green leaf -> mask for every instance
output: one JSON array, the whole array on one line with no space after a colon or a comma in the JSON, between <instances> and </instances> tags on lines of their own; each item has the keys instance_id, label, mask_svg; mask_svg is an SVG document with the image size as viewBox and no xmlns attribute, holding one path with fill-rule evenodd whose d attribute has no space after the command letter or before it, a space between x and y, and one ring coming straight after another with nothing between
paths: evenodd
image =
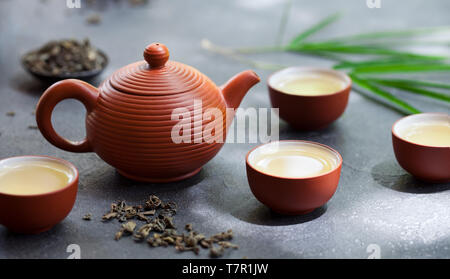
<instances>
[{"instance_id":1,"label":"green leaf","mask_svg":"<svg viewBox=\"0 0 450 279\"><path fill-rule=\"evenodd\" d=\"M375 55L387 55L396 57L407 58L427 59L438 60L446 59L447 57L440 56L424 55L410 52L402 51L395 50L387 48L370 46L360 45L338 45L315 43L309 43L305 44L295 45L290 45L286 48L291 51L299 51L299 52L307 50L310 51L328 51L338 53L354 54Z\"/></svg>"},{"instance_id":2,"label":"green leaf","mask_svg":"<svg viewBox=\"0 0 450 279\"><path fill-rule=\"evenodd\" d=\"M337 41L333 43L338 44L344 45L349 44L353 44L357 43L366 45L367 46L372 46L385 47L387 46L391 48L394 47L402 47L407 46L405 47L416 46L427 46L425 47L434 46L450 46L450 41L436 40L427 40L409 39L401 40L397 39L395 40L389 40L367 41L360 41L356 42L352 41L344 42L346 41ZM326 41L325 41L324 43L331 43Z\"/></svg>"},{"instance_id":3,"label":"green leaf","mask_svg":"<svg viewBox=\"0 0 450 279\"><path fill-rule=\"evenodd\" d=\"M367 78L367 80L372 80L378 82L382 82L386 84L388 84L409 85L418 86L435 88L446 89L450 89L450 84L444 83L435 82L419 80L407 79L394 79L378 78L374 78L370 77L372 78Z\"/></svg>"},{"instance_id":4,"label":"green leaf","mask_svg":"<svg viewBox=\"0 0 450 279\"><path fill-rule=\"evenodd\" d=\"M395 64L363 66L359 67L354 67L353 70L354 73L363 74L373 74L394 73L418 72L439 71L450 71L450 64L445 64L437 63L433 64L421 63L416 63L412 64Z\"/></svg>"},{"instance_id":5,"label":"green leaf","mask_svg":"<svg viewBox=\"0 0 450 279\"><path fill-rule=\"evenodd\" d=\"M443 101L450 102L450 95L444 94L439 92L435 92L430 90L419 88L416 87L403 84L397 84L395 83L379 80L377 81L371 81L378 84L394 88L396 88L409 92L416 94L421 95L439 100Z\"/></svg>"},{"instance_id":6,"label":"green leaf","mask_svg":"<svg viewBox=\"0 0 450 279\"><path fill-rule=\"evenodd\" d=\"M283 38L286 28L287 23L289 18L290 10L291 12L292 4L293 0L286 0L285 6L283 10L283 12L280 23L277 37L276 42L276 44L281 46L282 44Z\"/></svg>"},{"instance_id":7,"label":"green leaf","mask_svg":"<svg viewBox=\"0 0 450 279\"><path fill-rule=\"evenodd\" d=\"M309 28L296 36L290 43L291 46L297 45L313 34L321 30L330 24L334 22L340 17L340 13L336 13L329 16Z\"/></svg>"},{"instance_id":8,"label":"green leaf","mask_svg":"<svg viewBox=\"0 0 450 279\"><path fill-rule=\"evenodd\" d=\"M323 51L306 51L306 50L300 53L301 54L302 54L320 57L331 60L337 61L341 63L349 62L347 60L346 61L342 55L331 52Z\"/></svg>"},{"instance_id":9,"label":"green leaf","mask_svg":"<svg viewBox=\"0 0 450 279\"><path fill-rule=\"evenodd\" d=\"M273 52L277 52L286 51L286 46L280 46L276 45L278 46L268 46L254 47L236 48L231 51L233 51L237 53L244 54L256 54Z\"/></svg>"},{"instance_id":10,"label":"green leaf","mask_svg":"<svg viewBox=\"0 0 450 279\"><path fill-rule=\"evenodd\" d=\"M333 66L334 69L338 69L355 68L366 66L382 65L403 64L430 64L443 63L439 60L435 60L427 58L423 59L419 57L415 57L414 59L400 56L400 57L395 56L393 57L389 57L380 59L360 61L355 62L351 61L344 61L340 63Z\"/></svg>"},{"instance_id":11,"label":"green leaf","mask_svg":"<svg viewBox=\"0 0 450 279\"><path fill-rule=\"evenodd\" d=\"M411 29L403 30L381 31L364 33L353 35L340 37L328 40L325 42L348 42L352 41L373 40L384 39L388 38L392 38L396 39L403 38L413 37L421 35L427 35L438 32L448 31L450 30L450 26L440 26L438 27L432 27Z\"/></svg>"},{"instance_id":12,"label":"green leaf","mask_svg":"<svg viewBox=\"0 0 450 279\"><path fill-rule=\"evenodd\" d=\"M276 71L281 69L286 68L286 65L273 64L259 61L256 61L240 55L231 49L219 46L214 44L210 41L206 39L202 39L201 44L202 48L210 51L233 59L241 63L251 65L252 67L267 70Z\"/></svg>"},{"instance_id":13,"label":"green leaf","mask_svg":"<svg viewBox=\"0 0 450 279\"><path fill-rule=\"evenodd\" d=\"M356 74L352 73L349 74L349 75L354 83L362 88L379 96L386 100L392 104L401 108L407 112L411 114L420 113L420 110L417 109L411 105L404 101L396 97L390 93L379 88L371 84L365 80L361 78L359 78Z\"/></svg>"}]
</instances>

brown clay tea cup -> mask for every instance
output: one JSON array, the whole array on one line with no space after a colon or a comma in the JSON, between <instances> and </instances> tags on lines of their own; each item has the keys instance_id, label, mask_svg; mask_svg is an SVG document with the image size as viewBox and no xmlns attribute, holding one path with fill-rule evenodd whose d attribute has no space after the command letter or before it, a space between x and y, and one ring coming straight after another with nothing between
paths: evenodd
<instances>
[{"instance_id":1,"label":"brown clay tea cup","mask_svg":"<svg viewBox=\"0 0 450 279\"><path fill-rule=\"evenodd\" d=\"M289 215L296 215L307 214L327 203L335 193L339 181L342 162L342 158L338 152L328 146L314 142L297 140L283 140L260 145L249 151L246 157L246 164L247 176L251 191L257 199L277 213Z\"/></svg>"},{"instance_id":2,"label":"brown clay tea cup","mask_svg":"<svg viewBox=\"0 0 450 279\"><path fill-rule=\"evenodd\" d=\"M279 108L279 116L297 130L316 130L324 128L340 117L343 113L347 105L352 83L349 76L341 72L330 69L301 67L289 67L273 73L268 79L268 86L271 103L273 108ZM315 93L313 89L303 89L301 94L293 94L283 90L279 85L285 81L305 77L313 77L318 80L323 77L321 85L326 86L331 81L336 82L336 88L327 88L333 93Z\"/></svg>"},{"instance_id":3,"label":"brown clay tea cup","mask_svg":"<svg viewBox=\"0 0 450 279\"><path fill-rule=\"evenodd\" d=\"M450 129L450 115L438 113L421 113L407 116L395 122L392 128L392 135L393 147L396 158L401 167L414 176L419 179L428 182L441 183L450 182L450 144L446 145L444 141L449 138L448 129ZM411 130L423 125L440 124L446 127L447 134L435 134L436 130L432 127L422 131L423 135L419 130ZM434 140L440 140L438 145ZM437 136L439 139L433 138Z\"/></svg>"},{"instance_id":4,"label":"brown clay tea cup","mask_svg":"<svg viewBox=\"0 0 450 279\"><path fill-rule=\"evenodd\" d=\"M35 170L27 169L26 175L22 175L17 184L17 191L15 185L7 191L3 188L6 184L5 180L0 179L0 224L6 227L11 231L18 233L31 234L35 234L49 230L64 219L72 209L75 201L78 187L78 172L74 165L64 160L56 158L44 156L22 156L20 157L13 157L0 160L0 171L7 169L4 173L11 171L25 165L30 166L39 165L37 166L55 167L55 174L66 175L64 186L59 187L55 190L41 193L37 192L34 183L25 185L23 178L28 175L28 180L36 180L42 173L42 169ZM56 176L52 176L51 180L56 179Z\"/></svg>"}]
</instances>

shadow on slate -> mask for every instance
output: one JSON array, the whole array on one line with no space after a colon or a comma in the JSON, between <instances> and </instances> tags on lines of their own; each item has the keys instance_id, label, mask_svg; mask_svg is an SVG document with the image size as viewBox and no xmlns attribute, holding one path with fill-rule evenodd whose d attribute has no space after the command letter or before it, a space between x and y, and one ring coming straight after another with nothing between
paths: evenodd
<instances>
[{"instance_id":1,"label":"shadow on slate","mask_svg":"<svg viewBox=\"0 0 450 279\"><path fill-rule=\"evenodd\" d=\"M125 200L128 202L135 200L139 200L152 194L161 195L160 198L167 199L166 194L183 192L185 190L202 182L205 177L205 172L202 170L192 177L181 181L169 183L152 183L140 182L128 179L120 174L112 167L108 165L104 165L104 167L97 169L88 173L84 174L80 182L79 188L85 192L89 192L89 195L94 198L106 199L111 198L111 202L115 200Z\"/></svg>"},{"instance_id":2,"label":"shadow on slate","mask_svg":"<svg viewBox=\"0 0 450 279\"><path fill-rule=\"evenodd\" d=\"M10 80L10 86L20 92L30 95L39 96L43 94L46 89L56 82L63 79L54 80L48 79L50 80L44 80L36 78L24 72L17 74ZM81 79L94 86L99 85L103 79L102 75L93 77Z\"/></svg>"},{"instance_id":3,"label":"shadow on slate","mask_svg":"<svg viewBox=\"0 0 450 279\"><path fill-rule=\"evenodd\" d=\"M114 178L118 183L116 184L127 187L137 186L140 187L144 186L144 187L148 186L152 190L153 190L157 193L169 191L178 190L191 187L200 183L205 177L205 173L203 169L200 172L189 178L181 180L176 182L164 183L157 183L141 182L132 180L123 176L116 171Z\"/></svg>"},{"instance_id":4,"label":"shadow on slate","mask_svg":"<svg viewBox=\"0 0 450 279\"><path fill-rule=\"evenodd\" d=\"M421 194L436 193L445 191L450 189L450 183L433 184L418 180L411 175L405 171L393 160L389 161L384 161L376 165L372 169L371 174L373 178L376 182L382 186L390 189L396 191L410 193Z\"/></svg>"},{"instance_id":5,"label":"shadow on slate","mask_svg":"<svg viewBox=\"0 0 450 279\"><path fill-rule=\"evenodd\" d=\"M18 91L29 95L39 96L52 84L50 83L43 82L35 78L24 72L23 73L17 74L10 80L10 86Z\"/></svg>"},{"instance_id":6,"label":"shadow on slate","mask_svg":"<svg viewBox=\"0 0 450 279\"><path fill-rule=\"evenodd\" d=\"M273 211L264 205L260 203L255 199L252 199L249 203L235 211L231 213L233 216L245 222L246 222L258 225L273 226L286 226L299 224L308 222L317 219L325 213L327 209L327 205L325 205L316 209L310 213L303 215L285 215L279 214Z\"/></svg>"}]
</instances>

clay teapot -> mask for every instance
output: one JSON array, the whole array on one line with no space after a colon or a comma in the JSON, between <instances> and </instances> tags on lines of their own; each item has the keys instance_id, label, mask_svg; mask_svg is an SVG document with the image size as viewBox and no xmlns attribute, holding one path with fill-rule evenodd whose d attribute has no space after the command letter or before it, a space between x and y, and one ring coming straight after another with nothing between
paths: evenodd
<instances>
[{"instance_id":1,"label":"clay teapot","mask_svg":"<svg viewBox=\"0 0 450 279\"><path fill-rule=\"evenodd\" d=\"M209 78L194 68L181 63L169 60L169 52L165 44L153 43L146 47L144 54L145 60L130 64L116 71L97 88L80 80L68 79L55 83L45 91L38 103L36 113L37 124L44 137L55 146L64 150L74 152L95 152L106 162L114 167L123 175L134 180L152 182L169 182L191 177L201 170L202 166L215 156L223 145L226 133L234 113L228 108L237 108L247 91L261 79L253 72L249 70L236 75L221 87L216 86ZM69 98L78 99L86 108L86 138L78 143L63 138L55 132L51 122L52 111L58 102ZM205 117L202 113L212 109L216 112ZM206 127L216 127L209 134L205 134ZM181 135L182 140L173 139Z\"/></svg>"}]
</instances>

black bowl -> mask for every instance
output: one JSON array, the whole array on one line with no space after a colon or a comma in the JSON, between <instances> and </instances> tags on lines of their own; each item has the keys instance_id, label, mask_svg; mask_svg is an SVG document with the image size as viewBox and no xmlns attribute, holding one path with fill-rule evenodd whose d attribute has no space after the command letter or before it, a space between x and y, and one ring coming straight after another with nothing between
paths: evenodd
<instances>
[{"instance_id":1,"label":"black bowl","mask_svg":"<svg viewBox=\"0 0 450 279\"><path fill-rule=\"evenodd\" d=\"M21 63L24 69L29 73L38 79L44 82L49 83L53 83L61 80L68 79L78 79L88 81L92 79L102 73L107 66L109 62L108 57L104 52L97 49L98 54L103 57L105 62L101 69L99 69L88 71L84 71L73 73L64 73L56 75L47 74L39 73L34 71L25 63L24 58L28 53L22 56Z\"/></svg>"}]
</instances>

